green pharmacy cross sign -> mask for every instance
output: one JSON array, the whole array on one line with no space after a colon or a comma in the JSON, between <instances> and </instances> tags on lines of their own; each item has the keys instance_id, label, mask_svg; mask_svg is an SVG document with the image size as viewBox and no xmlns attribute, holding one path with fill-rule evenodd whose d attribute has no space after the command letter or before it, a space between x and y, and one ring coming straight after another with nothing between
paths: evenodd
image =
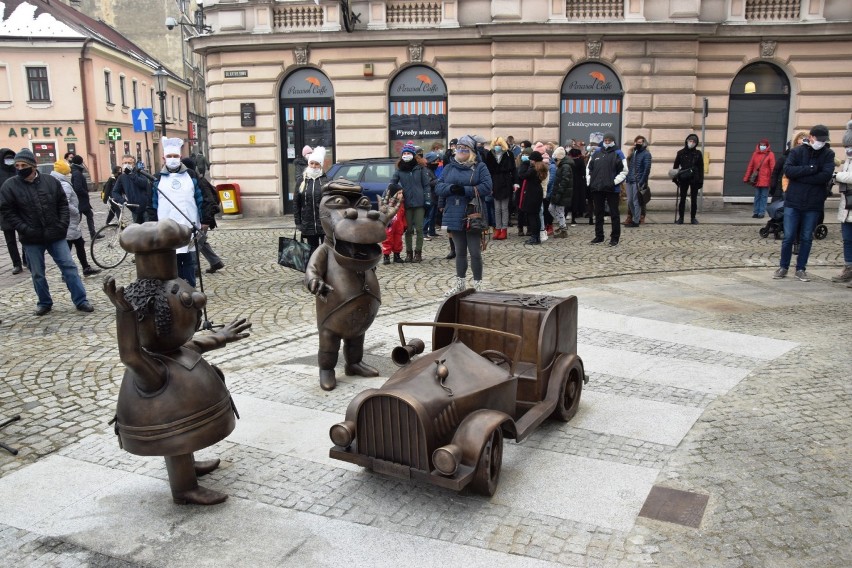
<instances>
[{"instance_id":1,"label":"green pharmacy cross sign","mask_svg":"<svg viewBox=\"0 0 852 568\"><path fill-rule=\"evenodd\" d=\"M120 128L113 127L107 129L107 138L113 141L120 140L122 137Z\"/></svg>"}]
</instances>

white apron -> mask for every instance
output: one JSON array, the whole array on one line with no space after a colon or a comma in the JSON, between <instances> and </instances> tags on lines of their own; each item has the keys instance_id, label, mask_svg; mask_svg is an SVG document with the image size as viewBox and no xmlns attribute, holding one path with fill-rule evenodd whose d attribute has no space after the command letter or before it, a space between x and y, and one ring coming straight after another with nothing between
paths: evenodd
<instances>
[{"instance_id":1,"label":"white apron","mask_svg":"<svg viewBox=\"0 0 852 568\"><path fill-rule=\"evenodd\" d=\"M181 225L199 228L198 206L195 200L195 186L192 178L188 173L184 172L161 177L158 186L161 193L158 195L157 216L158 220L171 219ZM176 253L180 254L194 250L194 242L190 241L189 245L176 249ZM190 223L184 216L189 217ZM168 196L169 201L163 196ZM169 200L175 204L170 203Z\"/></svg>"}]
</instances>

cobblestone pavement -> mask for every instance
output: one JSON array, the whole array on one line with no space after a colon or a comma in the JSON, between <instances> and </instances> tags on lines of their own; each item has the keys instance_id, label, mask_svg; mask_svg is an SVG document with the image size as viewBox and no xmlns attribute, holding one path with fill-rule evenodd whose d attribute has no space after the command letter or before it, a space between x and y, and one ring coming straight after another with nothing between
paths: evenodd
<instances>
[{"instance_id":1,"label":"cobblestone pavement","mask_svg":"<svg viewBox=\"0 0 852 568\"><path fill-rule=\"evenodd\" d=\"M847 339L852 328L852 290L828 281L842 264L839 230L832 224L827 240L815 241L809 268L814 281L772 280L780 243L757 236L757 223L719 224L706 214L698 227L658 223L637 229L624 229L618 248L587 245L593 230L587 224L570 228L569 237L526 248L518 236L488 246L485 282L493 290L578 295L581 311L578 349L590 376L578 417L569 424L546 423L520 446L507 442L502 484L493 499L387 478L327 459L327 437L322 433L325 455L301 453L282 432L265 439L251 430L249 409L233 435L209 450L224 460L206 483L232 495L225 508L245 503L310 523L315 521L413 539L422 547L454 546L472 556L496 552L512 564L583 566L843 567L852 565L850 524L852 361ZM31 316L36 300L29 280L0 262L0 416L23 416L0 432L0 439L20 449L17 457L0 452L0 498L27 478L63 464L155 481L164 492L130 505L143 519L150 502L187 524L200 515L195 508L164 508L165 474L162 459L133 456L119 449L109 426L122 373L115 341L114 313L95 276L85 279L95 313L76 313L55 268L49 274L55 309L42 319ZM304 415L305 422L340 416L355 393L382 380L345 379L329 394L316 387L314 301L302 288L300 275L276 265L277 236L293 233L286 219L224 221L211 240L227 267L203 278L211 320L219 324L243 315L253 321L252 338L210 355L226 374L238 404L258 413L264 408ZM170 556L172 531L125 550L80 532L53 529L49 518L33 523L0 514L0 554L10 566L159 566L182 564ZM431 320L453 273L443 236L425 244L423 264L379 266L384 305L367 338L367 360L388 377L395 369L388 361L398 320ZM641 488L640 506L651 484L709 495L708 506L698 529L637 516L631 492ZM560 507L542 505L522 487L534 481L540 494L562 491ZM571 493L572 482L594 497L612 495L618 504L591 501L587 511L582 496ZM132 263L107 271L123 284L135 278ZM547 479L547 463L569 468L571 479ZM213 551L197 559L206 565L225 564ZM28 508L26 491L5 507ZM263 565L262 561L247 554L244 565ZM541 463L540 472L524 470L524 464ZM122 531L105 522L102 531Z\"/></svg>"}]
</instances>

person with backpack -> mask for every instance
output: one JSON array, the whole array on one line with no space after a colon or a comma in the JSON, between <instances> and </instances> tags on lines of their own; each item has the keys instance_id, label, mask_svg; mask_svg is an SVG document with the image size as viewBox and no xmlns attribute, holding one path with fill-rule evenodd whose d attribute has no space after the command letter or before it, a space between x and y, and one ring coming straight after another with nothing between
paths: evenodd
<instances>
[{"instance_id":1,"label":"person with backpack","mask_svg":"<svg viewBox=\"0 0 852 568\"><path fill-rule=\"evenodd\" d=\"M203 200L201 224L209 228L201 232L198 238L198 252L206 259L210 266L204 271L208 274L212 274L225 267L224 263L211 246L209 240L209 232L215 229L217 225L215 215L220 212L220 200L214 187L197 169L195 161L191 158L184 158L180 161L185 165L191 175L195 172L198 185L202 192Z\"/></svg>"},{"instance_id":2,"label":"person with backpack","mask_svg":"<svg viewBox=\"0 0 852 568\"><path fill-rule=\"evenodd\" d=\"M775 157L770 148L769 139L763 138L758 143L751 157L744 176L743 181L753 186L755 190L753 213L752 218L764 218L765 216L768 195L770 186L772 181L772 174L775 167Z\"/></svg>"}]
</instances>

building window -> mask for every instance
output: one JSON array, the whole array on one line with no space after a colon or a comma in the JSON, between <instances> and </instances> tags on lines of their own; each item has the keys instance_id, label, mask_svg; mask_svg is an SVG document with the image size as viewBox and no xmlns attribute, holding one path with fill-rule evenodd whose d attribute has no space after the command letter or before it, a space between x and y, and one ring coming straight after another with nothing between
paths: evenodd
<instances>
[{"instance_id":1,"label":"building window","mask_svg":"<svg viewBox=\"0 0 852 568\"><path fill-rule=\"evenodd\" d=\"M48 82L47 67L26 67L30 101L50 101L49 87Z\"/></svg>"},{"instance_id":2,"label":"building window","mask_svg":"<svg viewBox=\"0 0 852 568\"><path fill-rule=\"evenodd\" d=\"M106 99L107 104L114 104L113 102L111 86L111 72L106 70L104 72L105 89L105 93Z\"/></svg>"},{"instance_id":3,"label":"building window","mask_svg":"<svg viewBox=\"0 0 852 568\"><path fill-rule=\"evenodd\" d=\"M158 107L154 105L155 96L155 92L154 87L150 88L150 105L153 110L153 112L152 110L154 116L158 116L159 112L158 114L159 107Z\"/></svg>"},{"instance_id":4,"label":"building window","mask_svg":"<svg viewBox=\"0 0 852 568\"><path fill-rule=\"evenodd\" d=\"M120 75L119 78L120 98L122 107L127 107L126 90L126 78L124 75Z\"/></svg>"},{"instance_id":5,"label":"building window","mask_svg":"<svg viewBox=\"0 0 852 568\"><path fill-rule=\"evenodd\" d=\"M179 97L177 100L177 114L178 122L182 122L182 111L181 100Z\"/></svg>"},{"instance_id":6,"label":"building window","mask_svg":"<svg viewBox=\"0 0 852 568\"><path fill-rule=\"evenodd\" d=\"M138 101L138 84L136 80L134 80L136 79L132 80L132 91L133 107L135 108L139 108Z\"/></svg>"},{"instance_id":7,"label":"building window","mask_svg":"<svg viewBox=\"0 0 852 568\"><path fill-rule=\"evenodd\" d=\"M171 97L171 118L174 119L175 115L175 97L173 94Z\"/></svg>"}]
</instances>

